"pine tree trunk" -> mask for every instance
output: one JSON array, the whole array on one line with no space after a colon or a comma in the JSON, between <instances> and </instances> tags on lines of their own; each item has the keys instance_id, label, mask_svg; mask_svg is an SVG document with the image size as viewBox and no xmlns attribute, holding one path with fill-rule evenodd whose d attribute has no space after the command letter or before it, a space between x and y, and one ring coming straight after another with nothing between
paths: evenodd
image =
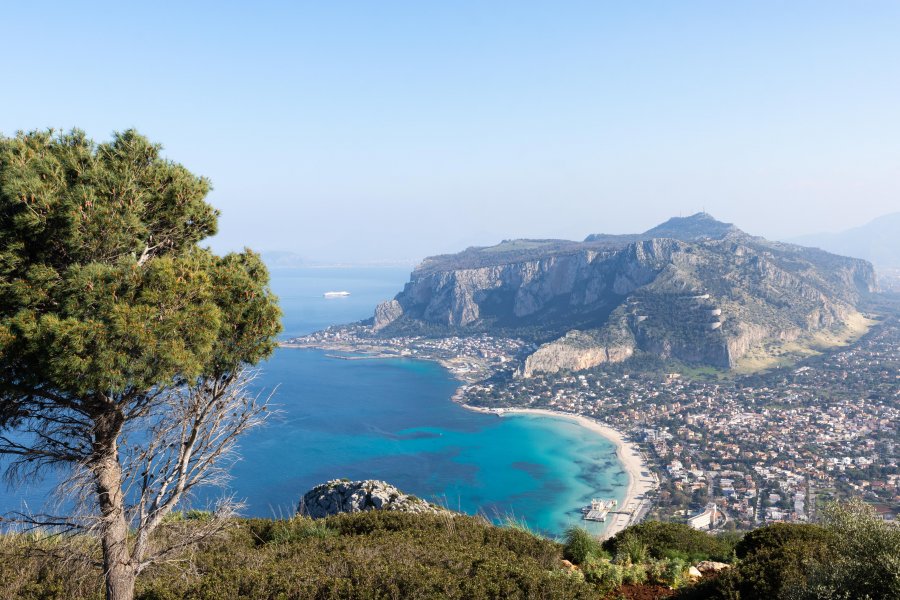
<instances>
[{"instance_id":1,"label":"pine tree trunk","mask_svg":"<svg viewBox=\"0 0 900 600\"><path fill-rule=\"evenodd\" d=\"M136 575L133 568L129 565L114 564L106 567L106 600L133 600L134 596ZM106 557L103 564L107 565Z\"/></svg>"},{"instance_id":2,"label":"pine tree trunk","mask_svg":"<svg viewBox=\"0 0 900 600\"><path fill-rule=\"evenodd\" d=\"M136 575L136 570L130 555L128 544L128 525L125 514L122 486L122 469L118 461L117 442L119 427L114 425L105 427L101 420L95 428L95 460L92 467L95 478L101 518L100 534L102 547L107 600L133 600Z\"/></svg>"}]
</instances>

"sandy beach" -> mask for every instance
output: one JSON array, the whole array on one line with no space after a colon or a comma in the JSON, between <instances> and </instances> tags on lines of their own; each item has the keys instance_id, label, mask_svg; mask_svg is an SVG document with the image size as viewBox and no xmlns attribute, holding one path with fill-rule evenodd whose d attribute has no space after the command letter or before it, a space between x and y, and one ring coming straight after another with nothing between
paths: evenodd
<instances>
[{"instance_id":1,"label":"sandy beach","mask_svg":"<svg viewBox=\"0 0 900 600\"><path fill-rule=\"evenodd\" d=\"M615 444L618 457L629 477L629 483L623 503L618 510L623 512L610 513L608 524L603 533L604 538L611 537L631 524L638 522L649 509L648 493L657 487L657 480L648 469L640 452L636 445L626 440L621 432L588 417L544 409L487 409L461 404L465 409L501 416L512 414L529 414L568 419L610 440Z\"/></svg>"}]
</instances>

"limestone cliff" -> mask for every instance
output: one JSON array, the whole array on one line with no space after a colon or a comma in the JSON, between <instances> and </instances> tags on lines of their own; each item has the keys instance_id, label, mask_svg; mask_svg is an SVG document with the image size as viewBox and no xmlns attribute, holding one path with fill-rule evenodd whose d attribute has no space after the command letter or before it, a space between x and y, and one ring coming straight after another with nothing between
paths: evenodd
<instances>
[{"instance_id":1,"label":"limestone cliff","mask_svg":"<svg viewBox=\"0 0 900 600\"><path fill-rule=\"evenodd\" d=\"M626 345L616 346L597 345L593 346L587 346L577 337L586 336L585 332L573 331L564 337L554 342L543 345L526 359L524 370L524 376L529 376L536 372L557 372L561 370L576 371L587 369L605 363L614 363L621 362L633 355L635 347Z\"/></svg>"},{"instance_id":2,"label":"limestone cliff","mask_svg":"<svg viewBox=\"0 0 900 600\"><path fill-rule=\"evenodd\" d=\"M446 268L439 257L428 259L415 270L410 281L394 300L381 304L376 310L374 328L379 331L400 319L450 327L469 328L485 325L518 325L554 323L562 326L584 322L602 323L621 297L650 282L683 244L674 240L655 239L631 244L623 249L612 250L593 245L582 245L556 252L549 247L544 257L521 261L502 262L506 252L498 251L498 264L485 264L472 268Z\"/></svg>"},{"instance_id":3,"label":"limestone cliff","mask_svg":"<svg viewBox=\"0 0 900 600\"><path fill-rule=\"evenodd\" d=\"M373 328L376 332L382 329L402 316L403 310L401 304L395 299L379 304L376 309Z\"/></svg>"},{"instance_id":4,"label":"limestone cliff","mask_svg":"<svg viewBox=\"0 0 900 600\"><path fill-rule=\"evenodd\" d=\"M414 272L402 292L376 310L373 329L385 335L407 331L424 331L438 334L497 330L546 342L526 362L524 373L580 369L623 360L638 352L728 368L751 348L769 339L790 339L803 333L842 324L854 313L861 297L875 289L875 273L868 262L754 237L703 214L671 220L645 233L626 236L592 235L584 243L555 240L513 240L488 248L471 248L459 254L427 258Z\"/></svg>"},{"instance_id":5,"label":"limestone cliff","mask_svg":"<svg viewBox=\"0 0 900 600\"><path fill-rule=\"evenodd\" d=\"M556 372L561 370L576 371L587 369L605 363L616 363L621 362L632 356L636 349L636 342L630 330L620 324L611 324L596 332L573 330L557 340L543 345L527 358L522 373L527 377L537 372ZM617 320L615 315L609 319L613 323Z\"/></svg>"}]
</instances>

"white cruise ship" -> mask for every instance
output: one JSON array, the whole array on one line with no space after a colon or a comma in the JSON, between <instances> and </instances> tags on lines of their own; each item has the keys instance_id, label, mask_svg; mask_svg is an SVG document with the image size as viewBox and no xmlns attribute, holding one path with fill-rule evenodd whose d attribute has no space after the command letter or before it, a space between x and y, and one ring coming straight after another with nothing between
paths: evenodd
<instances>
[{"instance_id":1,"label":"white cruise ship","mask_svg":"<svg viewBox=\"0 0 900 600\"><path fill-rule=\"evenodd\" d=\"M328 291L323 294L323 297L328 298L333 298L350 296L350 292L346 291Z\"/></svg>"}]
</instances>

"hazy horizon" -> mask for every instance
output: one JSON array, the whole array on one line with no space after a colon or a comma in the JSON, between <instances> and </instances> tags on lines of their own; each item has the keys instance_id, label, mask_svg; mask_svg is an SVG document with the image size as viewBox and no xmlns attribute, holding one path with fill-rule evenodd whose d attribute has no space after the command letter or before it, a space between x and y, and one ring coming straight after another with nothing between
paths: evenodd
<instances>
[{"instance_id":1,"label":"hazy horizon","mask_svg":"<svg viewBox=\"0 0 900 600\"><path fill-rule=\"evenodd\" d=\"M775 239L851 229L900 207L900 61L900 4L882 1L856 5L838 2L756 3L744 6L707 2L641 5L572 2L481 5L265 3L248 8L218 3L133 5L36 2L6 7L8 47L26 49L7 62L0 131L80 127L99 142L131 126L165 147L165 155L214 182L209 200L223 212L213 248L293 252L311 262L413 262L427 256L518 237L582 239L590 233L638 233L673 217L703 211L753 234Z\"/></svg>"},{"instance_id":2,"label":"hazy horizon","mask_svg":"<svg viewBox=\"0 0 900 600\"><path fill-rule=\"evenodd\" d=\"M346 259L310 258L290 249L260 248L255 249L263 254L273 266L280 266L276 263L279 258L284 261L284 266L296 266L302 261L303 266L388 266L415 265L428 256L457 253L470 247L490 247L505 241L515 239L556 239L576 241L583 241L586 235L579 238L551 238L547 236L509 237L481 243L473 243L455 246L448 249L432 251L417 257L400 258ZM835 234L840 234L862 228L883 217L900 215L900 212L880 215L859 225L849 226L833 231L820 231L786 237L772 237L746 230L745 233L761 236L771 240L818 247L834 253L834 250L824 247L819 242L820 237ZM630 231L596 231L590 233L619 234L634 234L641 233L665 221L660 221L642 229ZM863 259L867 257L851 253L844 253L845 255ZM669 218L692 216L688 214L676 214ZM737 228L742 229L739 224L733 223Z\"/></svg>"}]
</instances>

